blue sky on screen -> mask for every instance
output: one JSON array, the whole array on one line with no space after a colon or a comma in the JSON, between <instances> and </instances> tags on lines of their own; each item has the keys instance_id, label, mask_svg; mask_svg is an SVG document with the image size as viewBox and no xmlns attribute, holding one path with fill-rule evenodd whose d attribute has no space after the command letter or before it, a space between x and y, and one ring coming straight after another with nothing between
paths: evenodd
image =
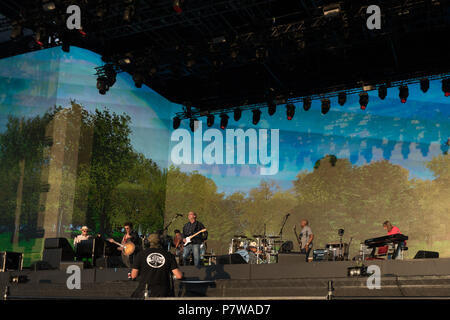
<instances>
[{"instance_id":1,"label":"blue sky on screen","mask_svg":"<svg viewBox=\"0 0 450 320\"><path fill-rule=\"evenodd\" d=\"M290 188L297 174L303 170L311 171L316 161L329 153L341 158L348 158L355 165L362 165L375 161L386 159L409 170L411 178L433 179L432 173L425 167L425 163L448 149L446 145L450 130L450 99L442 94L440 81L432 81L426 94L421 92L418 84L409 86L410 95L406 104L400 104L397 88L390 88L384 101L379 99L376 92L369 92L370 99L366 111L360 109L358 95L350 95L345 106L339 106L336 98L331 100L331 109L327 115L320 115L320 101L314 101L311 109L306 113L298 103L293 121L287 121L285 106L278 106L276 115L270 117L264 108L260 122L256 127L251 124L251 111L244 112L240 121L235 122L231 113L228 128L279 129L279 172L272 176L261 176L259 165L180 165L181 170L189 172L194 170L214 180L222 192L248 191L259 184L261 180L273 180L284 189ZM131 75L120 73L115 84L105 95L100 95L96 87L95 67L102 65L100 56L86 50L72 47L70 53L63 53L60 48L48 49L0 60L0 130L4 130L8 115L29 116L40 114L53 105L67 106L72 98L90 111L105 107L117 113L124 112L131 116L133 133L131 138L134 148L164 167L171 165L170 150L177 142L170 142L172 127L172 116L181 110L181 106L171 103L146 86L135 88ZM183 121L181 128L189 129L188 121ZM206 121L203 117L203 131L207 130ZM219 122L216 118L214 128L219 128Z\"/></svg>"}]
</instances>

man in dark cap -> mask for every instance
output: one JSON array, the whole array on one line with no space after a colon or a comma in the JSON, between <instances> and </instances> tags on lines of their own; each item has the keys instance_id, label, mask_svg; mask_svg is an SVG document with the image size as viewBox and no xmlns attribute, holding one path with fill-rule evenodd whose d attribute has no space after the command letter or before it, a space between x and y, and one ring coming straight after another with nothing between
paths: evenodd
<instances>
[{"instance_id":1,"label":"man in dark cap","mask_svg":"<svg viewBox=\"0 0 450 320\"><path fill-rule=\"evenodd\" d=\"M178 279L182 279L182 274L178 267L174 255L168 252L161 247L160 238L158 234L151 234L148 238L149 244L149 248L139 253L134 259L132 273L131 277L134 281L139 275L139 285L131 297L143 297L146 285L148 285L149 293L149 297L165 297L173 295L173 288L171 288L171 278L172 274Z\"/></svg>"}]
</instances>

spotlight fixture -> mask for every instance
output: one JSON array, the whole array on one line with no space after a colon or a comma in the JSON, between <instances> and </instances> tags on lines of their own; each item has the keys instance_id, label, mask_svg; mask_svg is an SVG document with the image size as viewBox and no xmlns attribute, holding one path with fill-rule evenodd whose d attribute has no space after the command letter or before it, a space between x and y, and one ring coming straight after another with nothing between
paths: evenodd
<instances>
[{"instance_id":1,"label":"spotlight fixture","mask_svg":"<svg viewBox=\"0 0 450 320\"><path fill-rule=\"evenodd\" d=\"M425 93L429 90L430 84L430 83L428 78L424 78L420 80L420 85L421 91Z\"/></svg>"},{"instance_id":2,"label":"spotlight fixture","mask_svg":"<svg viewBox=\"0 0 450 320\"><path fill-rule=\"evenodd\" d=\"M225 129L227 127L228 123L229 116L226 114L221 114L220 116L221 120L220 125L221 129Z\"/></svg>"},{"instance_id":3,"label":"spotlight fixture","mask_svg":"<svg viewBox=\"0 0 450 320\"><path fill-rule=\"evenodd\" d=\"M104 95L109 89L108 83L108 79L106 77L102 76L97 78L97 89L98 89L100 94Z\"/></svg>"},{"instance_id":4,"label":"spotlight fixture","mask_svg":"<svg viewBox=\"0 0 450 320\"><path fill-rule=\"evenodd\" d=\"M63 42L61 46L63 52L69 53L70 51L70 47L69 43L65 42Z\"/></svg>"},{"instance_id":5,"label":"spotlight fixture","mask_svg":"<svg viewBox=\"0 0 450 320\"><path fill-rule=\"evenodd\" d=\"M133 80L135 84L136 88L141 88L144 82L144 78L141 73L137 72L133 74Z\"/></svg>"},{"instance_id":6,"label":"spotlight fixture","mask_svg":"<svg viewBox=\"0 0 450 320\"><path fill-rule=\"evenodd\" d=\"M195 129L196 131L198 124L197 126L197 122L198 120L194 118L191 118L190 121L190 126L191 132L195 132Z\"/></svg>"},{"instance_id":7,"label":"spotlight fixture","mask_svg":"<svg viewBox=\"0 0 450 320\"><path fill-rule=\"evenodd\" d=\"M111 87L115 84L116 80L116 73L112 64L106 64L104 68L104 72L106 76L108 81L107 82L109 87Z\"/></svg>"},{"instance_id":8,"label":"spotlight fixture","mask_svg":"<svg viewBox=\"0 0 450 320\"><path fill-rule=\"evenodd\" d=\"M215 119L214 115L210 114L207 117L207 126L210 127L214 125L214 121Z\"/></svg>"},{"instance_id":9,"label":"spotlight fixture","mask_svg":"<svg viewBox=\"0 0 450 320\"><path fill-rule=\"evenodd\" d=\"M258 124L260 120L261 112L259 109L254 109L256 110L252 110L253 116L253 117L252 121L254 125L257 125Z\"/></svg>"},{"instance_id":10,"label":"spotlight fixture","mask_svg":"<svg viewBox=\"0 0 450 320\"><path fill-rule=\"evenodd\" d=\"M286 105L287 118L288 120L292 120L295 114L295 105L294 105L290 103Z\"/></svg>"},{"instance_id":11,"label":"spotlight fixture","mask_svg":"<svg viewBox=\"0 0 450 320\"><path fill-rule=\"evenodd\" d=\"M234 110L234 119L236 122L240 120L242 115L242 110L239 108L238 108Z\"/></svg>"},{"instance_id":12,"label":"spotlight fixture","mask_svg":"<svg viewBox=\"0 0 450 320\"><path fill-rule=\"evenodd\" d=\"M13 40L18 38L22 36L23 34L23 28L21 24L16 21L12 23L12 29L10 37Z\"/></svg>"},{"instance_id":13,"label":"spotlight fixture","mask_svg":"<svg viewBox=\"0 0 450 320\"><path fill-rule=\"evenodd\" d=\"M174 0L173 3L173 8L176 13L181 14L183 11L182 7L182 3L185 1L181 0Z\"/></svg>"},{"instance_id":14,"label":"spotlight fixture","mask_svg":"<svg viewBox=\"0 0 450 320\"><path fill-rule=\"evenodd\" d=\"M331 106L330 101L329 99L322 99L321 102L322 102L321 106L321 110L322 114L326 115L325 114L329 111Z\"/></svg>"},{"instance_id":15,"label":"spotlight fixture","mask_svg":"<svg viewBox=\"0 0 450 320\"><path fill-rule=\"evenodd\" d=\"M303 108L306 112L307 111L311 108L311 104L312 104L311 98L307 97L303 99Z\"/></svg>"},{"instance_id":16,"label":"spotlight fixture","mask_svg":"<svg viewBox=\"0 0 450 320\"><path fill-rule=\"evenodd\" d=\"M405 85L403 85L399 87L399 97L401 101L401 103L406 103L407 99L409 95L409 90L407 86Z\"/></svg>"},{"instance_id":17,"label":"spotlight fixture","mask_svg":"<svg viewBox=\"0 0 450 320\"><path fill-rule=\"evenodd\" d=\"M123 65L127 65L131 64L131 59L127 57L122 59L120 61L119 59L119 64Z\"/></svg>"},{"instance_id":18,"label":"spotlight fixture","mask_svg":"<svg viewBox=\"0 0 450 320\"><path fill-rule=\"evenodd\" d=\"M273 100L269 100L267 103L268 107L268 113L271 117L272 116L276 113L276 104Z\"/></svg>"},{"instance_id":19,"label":"spotlight fixture","mask_svg":"<svg viewBox=\"0 0 450 320\"><path fill-rule=\"evenodd\" d=\"M384 100L386 98L387 94L387 86L385 85L381 85L378 89L378 95L381 100Z\"/></svg>"},{"instance_id":20,"label":"spotlight fixture","mask_svg":"<svg viewBox=\"0 0 450 320\"><path fill-rule=\"evenodd\" d=\"M369 97L367 92L365 92L360 94L360 100L359 98L360 107L363 111L364 110L366 109L369 102Z\"/></svg>"},{"instance_id":21,"label":"spotlight fixture","mask_svg":"<svg viewBox=\"0 0 450 320\"><path fill-rule=\"evenodd\" d=\"M36 33L34 39L35 37L35 41L39 46L43 47L44 45L44 41L43 43L45 36L45 29L41 28L39 28Z\"/></svg>"},{"instance_id":22,"label":"spotlight fixture","mask_svg":"<svg viewBox=\"0 0 450 320\"><path fill-rule=\"evenodd\" d=\"M323 15L325 16L329 16L329 17L338 15L341 11L341 8L339 3L334 3L336 4L331 4L323 7Z\"/></svg>"},{"instance_id":23,"label":"spotlight fixture","mask_svg":"<svg viewBox=\"0 0 450 320\"><path fill-rule=\"evenodd\" d=\"M362 266L348 267L347 270L348 270L347 275L350 277L356 277L363 276L367 276L367 267L364 266L364 265L360 265Z\"/></svg>"},{"instance_id":24,"label":"spotlight fixture","mask_svg":"<svg viewBox=\"0 0 450 320\"><path fill-rule=\"evenodd\" d=\"M446 78L448 79L443 79L442 82L442 90L447 98L448 97L450 96L450 78Z\"/></svg>"},{"instance_id":25,"label":"spotlight fixture","mask_svg":"<svg viewBox=\"0 0 450 320\"><path fill-rule=\"evenodd\" d=\"M134 0L124 0L125 5L127 5L125 8L123 15L123 20L127 22L130 22L135 13Z\"/></svg>"},{"instance_id":26,"label":"spotlight fixture","mask_svg":"<svg viewBox=\"0 0 450 320\"><path fill-rule=\"evenodd\" d=\"M174 117L173 120L173 129L175 130L179 128L181 123L181 119L178 117Z\"/></svg>"},{"instance_id":27,"label":"spotlight fixture","mask_svg":"<svg viewBox=\"0 0 450 320\"><path fill-rule=\"evenodd\" d=\"M346 102L347 101L347 97L346 92L340 92L338 96L338 101L339 105L343 106Z\"/></svg>"},{"instance_id":28,"label":"spotlight fixture","mask_svg":"<svg viewBox=\"0 0 450 320\"><path fill-rule=\"evenodd\" d=\"M56 6L54 2L46 0L44 0L42 5L43 9L43 10L47 12L52 11L56 9Z\"/></svg>"}]
</instances>

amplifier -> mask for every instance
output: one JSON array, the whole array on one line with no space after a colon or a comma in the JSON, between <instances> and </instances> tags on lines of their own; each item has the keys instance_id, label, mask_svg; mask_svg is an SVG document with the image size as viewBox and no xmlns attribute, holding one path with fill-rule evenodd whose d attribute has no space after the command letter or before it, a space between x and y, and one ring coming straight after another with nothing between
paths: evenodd
<instances>
[{"instance_id":1,"label":"amplifier","mask_svg":"<svg viewBox=\"0 0 450 320\"><path fill-rule=\"evenodd\" d=\"M313 261L324 261L328 260L328 251L325 249L316 249L314 250L313 251Z\"/></svg>"},{"instance_id":2,"label":"amplifier","mask_svg":"<svg viewBox=\"0 0 450 320\"><path fill-rule=\"evenodd\" d=\"M21 271L23 267L23 253L12 252L8 252L4 251L6 252L0 252L0 272L5 272L11 270L17 271Z\"/></svg>"},{"instance_id":3,"label":"amplifier","mask_svg":"<svg viewBox=\"0 0 450 320\"><path fill-rule=\"evenodd\" d=\"M285 254L283 253L279 253L278 256L278 263L281 264L291 264L306 263L306 255L302 253L296 252L293 252Z\"/></svg>"}]
</instances>

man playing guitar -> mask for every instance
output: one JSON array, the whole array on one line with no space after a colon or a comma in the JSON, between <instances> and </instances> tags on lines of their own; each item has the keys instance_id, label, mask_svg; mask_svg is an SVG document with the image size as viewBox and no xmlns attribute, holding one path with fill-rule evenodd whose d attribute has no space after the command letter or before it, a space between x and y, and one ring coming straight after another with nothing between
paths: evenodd
<instances>
[{"instance_id":1,"label":"man playing guitar","mask_svg":"<svg viewBox=\"0 0 450 320\"><path fill-rule=\"evenodd\" d=\"M131 222L125 222L124 227L125 233L120 244L122 244L116 248L122 252L122 260L125 265L129 268L132 266L134 257L140 250L141 245L141 241L139 236L136 231L133 230L132 227L133 226ZM131 243L130 242L134 245L134 249L131 254L125 252L127 244ZM131 279L131 268L128 274L128 278ZM108 239L112 243L117 243L112 239Z\"/></svg>"},{"instance_id":2,"label":"man playing guitar","mask_svg":"<svg viewBox=\"0 0 450 320\"><path fill-rule=\"evenodd\" d=\"M183 259L184 265L188 265L188 260L192 252L194 261L194 266L200 266L200 246L206 239L207 241L208 234L204 226L201 222L197 221L197 217L196 213L191 211L188 215L189 222L184 225L183 230L183 241L184 245L183 254Z\"/></svg>"}]
</instances>

